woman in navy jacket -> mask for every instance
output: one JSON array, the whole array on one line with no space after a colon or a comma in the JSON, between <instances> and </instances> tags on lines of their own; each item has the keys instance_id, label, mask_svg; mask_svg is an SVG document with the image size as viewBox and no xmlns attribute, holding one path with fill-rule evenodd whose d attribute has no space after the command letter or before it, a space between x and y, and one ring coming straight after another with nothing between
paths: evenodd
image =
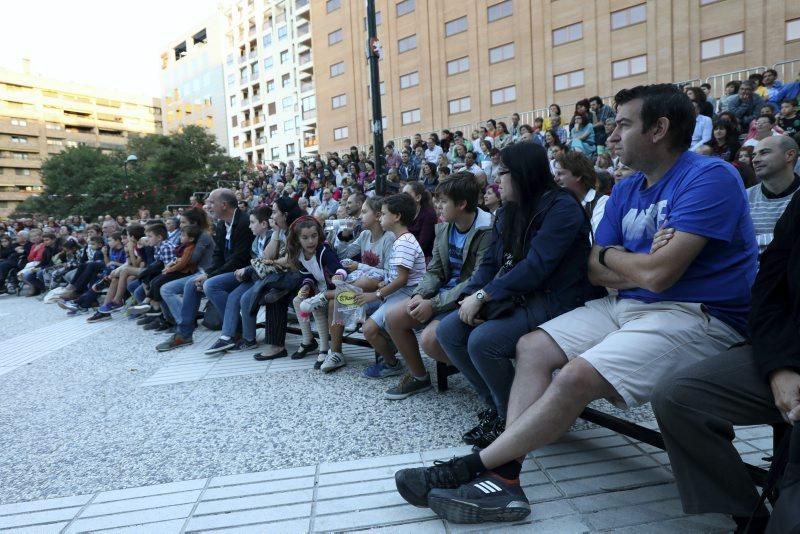
<instances>
[{"instance_id":1,"label":"woman in navy jacket","mask_svg":"<svg viewBox=\"0 0 800 534\"><path fill-rule=\"evenodd\" d=\"M589 222L577 199L569 192L558 187L553 180L546 151L538 145L521 142L502 149L500 171L502 207L498 210L491 247L470 279L460 309L443 318L437 330L437 338L453 364L457 366L487 404L482 427L491 426L495 431L484 441L473 442L484 447L502 431L514 372L512 363L517 341L545 321L583 304L589 291L587 276ZM470 443L469 433L475 439L477 427L463 437Z\"/></svg>"}]
</instances>

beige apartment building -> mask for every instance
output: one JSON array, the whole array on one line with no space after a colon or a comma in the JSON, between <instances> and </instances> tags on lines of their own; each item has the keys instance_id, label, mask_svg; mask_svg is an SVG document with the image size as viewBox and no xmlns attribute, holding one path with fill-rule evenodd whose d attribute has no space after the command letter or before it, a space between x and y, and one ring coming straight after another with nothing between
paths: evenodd
<instances>
[{"instance_id":1,"label":"beige apartment building","mask_svg":"<svg viewBox=\"0 0 800 534\"><path fill-rule=\"evenodd\" d=\"M41 165L46 158L67 148L83 144L107 151L124 148L129 135L161 133L163 124L159 99L129 96L70 83L50 80L29 73L0 69L0 216L9 215L24 198L42 190Z\"/></svg>"},{"instance_id":2,"label":"beige apartment building","mask_svg":"<svg viewBox=\"0 0 800 534\"><path fill-rule=\"evenodd\" d=\"M385 140L446 128L467 128L489 118L506 118L514 112L530 112L558 102L567 114L577 100L595 95L608 96L625 87L646 83L698 81L716 75L800 58L800 0L461 0L457 3L439 0L375 0L378 13L378 35L384 54L380 67ZM319 147L322 152L372 143L368 66L365 54L366 39L365 4L362 0L319 0L311 2ZM783 75L795 77L799 60L781 71ZM717 82L727 79L722 76L712 79Z\"/></svg>"}]
</instances>

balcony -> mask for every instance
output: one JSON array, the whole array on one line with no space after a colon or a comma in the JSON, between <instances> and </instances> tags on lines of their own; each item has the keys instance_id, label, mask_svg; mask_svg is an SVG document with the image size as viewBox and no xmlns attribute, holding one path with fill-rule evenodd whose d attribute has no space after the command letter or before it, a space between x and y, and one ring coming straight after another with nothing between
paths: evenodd
<instances>
[{"instance_id":1,"label":"balcony","mask_svg":"<svg viewBox=\"0 0 800 534\"><path fill-rule=\"evenodd\" d=\"M302 69L304 65L306 65L312 63L312 57L310 52L306 52L298 55L298 64Z\"/></svg>"},{"instance_id":2,"label":"balcony","mask_svg":"<svg viewBox=\"0 0 800 534\"><path fill-rule=\"evenodd\" d=\"M240 81L240 85L244 85L249 83L249 75L245 74L246 75L242 75Z\"/></svg>"},{"instance_id":3,"label":"balcony","mask_svg":"<svg viewBox=\"0 0 800 534\"><path fill-rule=\"evenodd\" d=\"M300 93L302 94L315 91L314 90L314 85L313 80L309 81L305 81L300 84Z\"/></svg>"},{"instance_id":4,"label":"balcony","mask_svg":"<svg viewBox=\"0 0 800 534\"><path fill-rule=\"evenodd\" d=\"M253 105L261 102L262 100L261 94L254 94L251 99Z\"/></svg>"},{"instance_id":5,"label":"balcony","mask_svg":"<svg viewBox=\"0 0 800 534\"><path fill-rule=\"evenodd\" d=\"M253 144L251 140L245 140L242 144L242 148L252 148Z\"/></svg>"},{"instance_id":6,"label":"balcony","mask_svg":"<svg viewBox=\"0 0 800 534\"><path fill-rule=\"evenodd\" d=\"M306 18L306 19L310 17L310 0L295 0L295 8L294 12L295 16Z\"/></svg>"},{"instance_id":7,"label":"balcony","mask_svg":"<svg viewBox=\"0 0 800 534\"><path fill-rule=\"evenodd\" d=\"M257 58L257 50L251 50L248 54L248 56L247 56L249 60L253 60Z\"/></svg>"},{"instance_id":8,"label":"balcony","mask_svg":"<svg viewBox=\"0 0 800 534\"><path fill-rule=\"evenodd\" d=\"M241 121L240 126L242 128L246 128L250 126L251 125L251 121L248 119Z\"/></svg>"},{"instance_id":9,"label":"balcony","mask_svg":"<svg viewBox=\"0 0 800 534\"><path fill-rule=\"evenodd\" d=\"M256 35L257 31L255 26L251 26L248 30L248 35L251 37Z\"/></svg>"},{"instance_id":10,"label":"balcony","mask_svg":"<svg viewBox=\"0 0 800 534\"><path fill-rule=\"evenodd\" d=\"M246 63L248 59L247 55L240 55L239 58L239 63L241 64Z\"/></svg>"},{"instance_id":11,"label":"balcony","mask_svg":"<svg viewBox=\"0 0 800 534\"><path fill-rule=\"evenodd\" d=\"M308 121L316 121L317 114L316 113L316 109L310 109L312 110L307 110L302 112L302 120L305 124Z\"/></svg>"},{"instance_id":12,"label":"balcony","mask_svg":"<svg viewBox=\"0 0 800 534\"><path fill-rule=\"evenodd\" d=\"M267 139L265 136L261 136L257 138L256 139L256 144L259 145L264 145L267 143Z\"/></svg>"},{"instance_id":13,"label":"balcony","mask_svg":"<svg viewBox=\"0 0 800 534\"><path fill-rule=\"evenodd\" d=\"M264 114L260 113L255 116L255 117L253 121L253 126L257 125L262 124L264 123L266 118Z\"/></svg>"},{"instance_id":14,"label":"balcony","mask_svg":"<svg viewBox=\"0 0 800 534\"><path fill-rule=\"evenodd\" d=\"M240 107L246 107L250 105L250 99L248 98L243 98L240 102Z\"/></svg>"}]
</instances>

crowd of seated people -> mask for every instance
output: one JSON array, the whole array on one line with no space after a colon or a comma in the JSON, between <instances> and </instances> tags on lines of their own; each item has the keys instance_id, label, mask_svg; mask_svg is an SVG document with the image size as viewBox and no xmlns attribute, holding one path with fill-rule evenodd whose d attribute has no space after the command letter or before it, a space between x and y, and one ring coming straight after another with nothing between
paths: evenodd
<instances>
[{"instance_id":1,"label":"crowd of seated people","mask_svg":"<svg viewBox=\"0 0 800 534\"><path fill-rule=\"evenodd\" d=\"M709 105L703 88L679 89L671 85L642 86L617 93L614 108L597 97L577 103L573 117L562 120L559 106L533 125L489 121L482 130L413 136L399 148L386 144L386 196L377 196L375 168L364 152L329 153L312 161L272 165L234 189L219 188L176 213L102 219L100 226L78 218L13 220L2 224L0 268L6 291L28 286L21 294L40 295L92 323L127 315L143 328L168 336L154 347L162 353L192 344L204 299L205 321L215 311L219 336L204 352L210 356L251 349L256 360L316 358L314 369L328 374L348 364L342 326L334 320L335 287L348 283L360 289L355 302L364 308L363 334L379 357L362 371L364 379L388 380L384 398L397 401L432 389L422 354L457 367L485 405L462 437L476 452L429 468L402 470L395 476L399 493L411 504L431 507L439 516L455 522L518 520L531 512L518 480L525 455L560 438L590 401L606 398L624 409L651 402L663 430L686 512L726 512L740 524L756 502L756 492L731 444L733 424L800 420L797 258L798 214L798 148L792 130L797 101L780 101L781 118L753 109L754 84L744 81L738 92ZM300 345L290 354L285 341L291 311L301 331ZM255 316L265 307L265 336L258 340ZM753 395L733 401L730 391L741 385Z\"/></svg>"}]
</instances>

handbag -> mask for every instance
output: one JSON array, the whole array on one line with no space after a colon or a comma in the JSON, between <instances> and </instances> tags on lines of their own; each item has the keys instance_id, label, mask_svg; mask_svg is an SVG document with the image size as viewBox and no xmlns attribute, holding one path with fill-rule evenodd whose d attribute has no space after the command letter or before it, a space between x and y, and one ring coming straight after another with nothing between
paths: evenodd
<instances>
[{"instance_id":1,"label":"handbag","mask_svg":"<svg viewBox=\"0 0 800 534\"><path fill-rule=\"evenodd\" d=\"M252 299L252 305L249 311L251 315L256 315L264 299L272 293L272 298L268 298L268 303L273 303L290 292L299 288L302 281L302 277L299 272L293 271L287 272L274 272L256 281L251 291L255 291L255 298ZM279 292L280 296L276 297Z\"/></svg>"}]
</instances>

